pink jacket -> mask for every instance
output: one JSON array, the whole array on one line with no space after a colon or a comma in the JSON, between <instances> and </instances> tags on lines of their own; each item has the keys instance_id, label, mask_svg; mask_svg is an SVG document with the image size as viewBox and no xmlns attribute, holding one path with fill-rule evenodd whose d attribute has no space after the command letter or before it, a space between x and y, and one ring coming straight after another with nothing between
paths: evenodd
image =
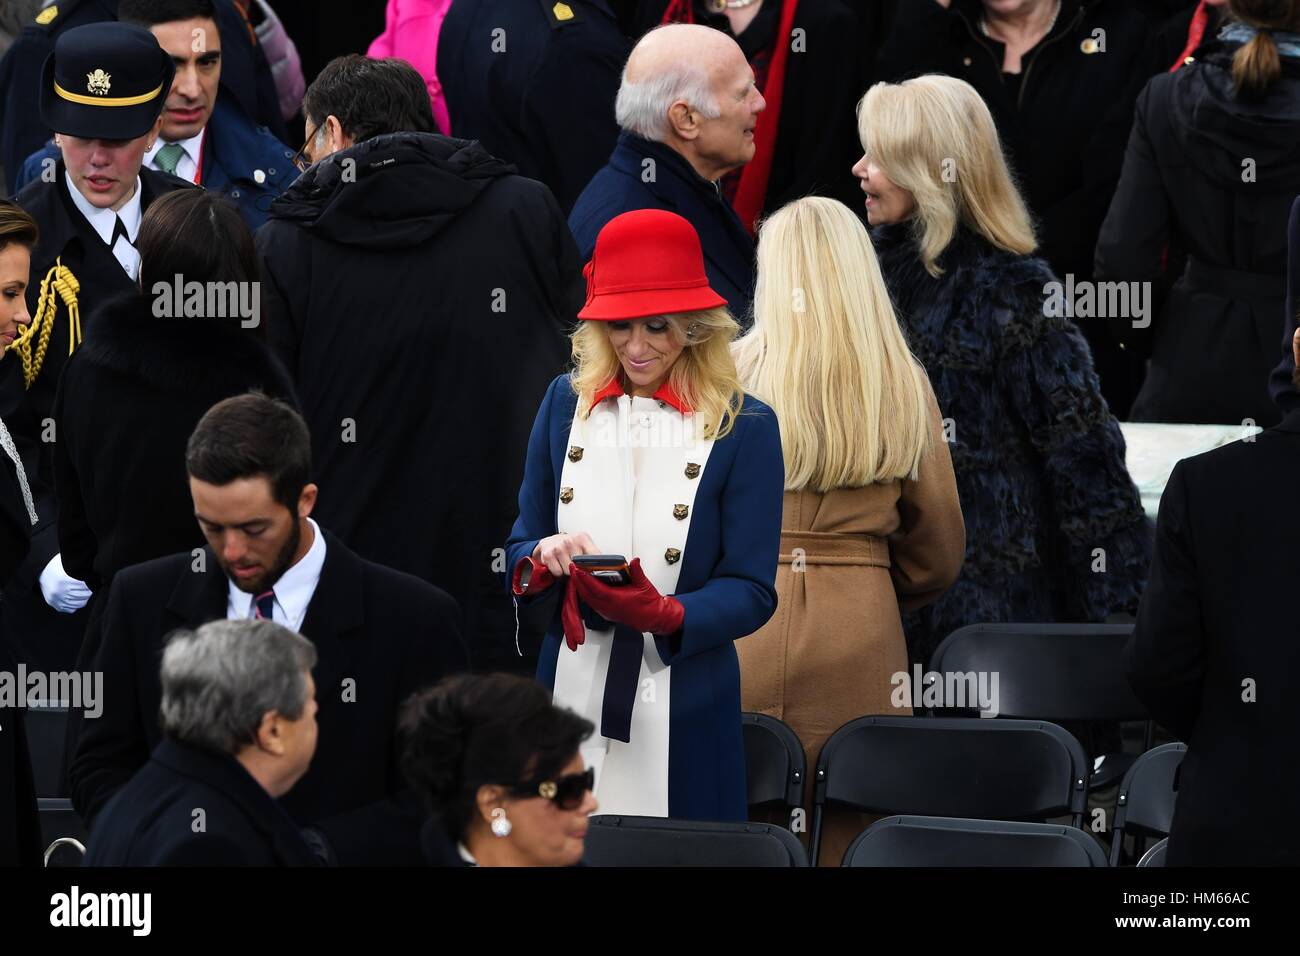
<instances>
[{"instance_id":1,"label":"pink jacket","mask_svg":"<svg viewBox=\"0 0 1300 956\"><path fill-rule=\"evenodd\" d=\"M435 66L439 32L452 0L388 0L386 14L386 27L383 33L372 42L367 52L368 57L377 58L395 57L408 61L425 79L429 93L433 115L440 132L450 134L450 121L442 88L437 78Z\"/></svg>"}]
</instances>

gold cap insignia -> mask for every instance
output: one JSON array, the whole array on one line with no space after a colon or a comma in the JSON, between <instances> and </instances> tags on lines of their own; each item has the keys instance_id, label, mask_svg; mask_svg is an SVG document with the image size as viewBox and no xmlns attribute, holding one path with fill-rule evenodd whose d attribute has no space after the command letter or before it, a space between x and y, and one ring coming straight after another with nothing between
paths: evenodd
<instances>
[{"instance_id":1,"label":"gold cap insignia","mask_svg":"<svg viewBox=\"0 0 1300 956\"><path fill-rule=\"evenodd\" d=\"M97 69L87 75L87 91L102 96L107 94L111 88L111 75L101 69Z\"/></svg>"},{"instance_id":2,"label":"gold cap insignia","mask_svg":"<svg viewBox=\"0 0 1300 956\"><path fill-rule=\"evenodd\" d=\"M678 520L683 520L689 515L689 507L685 504L675 504L673 508L673 516Z\"/></svg>"},{"instance_id":3,"label":"gold cap insignia","mask_svg":"<svg viewBox=\"0 0 1300 956\"><path fill-rule=\"evenodd\" d=\"M552 11L557 21L567 21L573 19L574 15L573 10L566 3L560 2L554 5Z\"/></svg>"},{"instance_id":4,"label":"gold cap insignia","mask_svg":"<svg viewBox=\"0 0 1300 956\"><path fill-rule=\"evenodd\" d=\"M665 550L665 559L667 563L671 565L676 563L680 560L682 552L678 549L669 547Z\"/></svg>"},{"instance_id":5,"label":"gold cap insignia","mask_svg":"<svg viewBox=\"0 0 1300 956\"><path fill-rule=\"evenodd\" d=\"M35 22L40 25L46 25L53 21L58 15L58 8L56 4L46 8L36 15Z\"/></svg>"},{"instance_id":6,"label":"gold cap insignia","mask_svg":"<svg viewBox=\"0 0 1300 956\"><path fill-rule=\"evenodd\" d=\"M571 502L574 496L572 487L562 487L560 491L559 498L561 502L566 504Z\"/></svg>"},{"instance_id":7,"label":"gold cap insignia","mask_svg":"<svg viewBox=\"0 0 1300 956\"><path fill-rule=\"evenodd\" d=\"M576 463L582 460L584 449L578 446L571 446L567 454L568 460L571 462Z\"/></svg>"},{"instance_id":8,"label":"gold cap insignia","mask_svg":"<svg viewBox=\"0 0 1300 956\"><path fill-rule=\"evenodd\" d=\"M685 476L689 479L694 479L698 477L702 468L698 463L689 462L685 467Z\"/></svg>"}]
</instances>

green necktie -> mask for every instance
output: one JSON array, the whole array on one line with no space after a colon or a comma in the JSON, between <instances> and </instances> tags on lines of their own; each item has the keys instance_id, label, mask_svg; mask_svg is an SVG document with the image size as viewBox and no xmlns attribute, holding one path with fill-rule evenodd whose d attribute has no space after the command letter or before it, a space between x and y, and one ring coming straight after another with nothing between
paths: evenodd
<instances>
[{"instance_id":1,"label":"green necktie","mask_svg":"<svg viewBox=\"0 0 1300 956\"><path fill-rule=\"evenodd\" d=\"M154 158L154 163L157 168L168 174L175 175L179 161L185 150L179 143L168 143L161 148Z\"/></svg>"}]
</instances>

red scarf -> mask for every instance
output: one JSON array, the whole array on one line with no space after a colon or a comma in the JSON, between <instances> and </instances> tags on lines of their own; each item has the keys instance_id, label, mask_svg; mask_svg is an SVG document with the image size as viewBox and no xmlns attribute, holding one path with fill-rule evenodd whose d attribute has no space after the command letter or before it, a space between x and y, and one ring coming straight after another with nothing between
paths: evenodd
<instances>
[{"instance_id":1,"label":"red scarf","mask_svg":"<svg viewBox=\"0 0 1300 956\"><path fill-rule=\"evenodd\" d=\"M1191 56L1200 44L1207 26L1208 18L1207 0L1200 0L1191 20L1187 44L1173 65L1169 68L1168 72L1174 72L1185 64L1186 59Z\"/></svg>"},{"instance_id":2,"label":"red scarf","mask_svg":"<svg viewBox=\"0 0 1300 956\"><path fill-rule=\"evenodd\" d=\"M762 92L767 104L764 112L760 114L755 130L755 154L753 159L743 167L733 206L739 218L753 236L756 231L756 221L763 207L772 165L781 111L784 81L791 36L798 0L785 0L767 78ZM692 0L671 0L660 23L695 23Z\"/></svg>"}]
</instances>

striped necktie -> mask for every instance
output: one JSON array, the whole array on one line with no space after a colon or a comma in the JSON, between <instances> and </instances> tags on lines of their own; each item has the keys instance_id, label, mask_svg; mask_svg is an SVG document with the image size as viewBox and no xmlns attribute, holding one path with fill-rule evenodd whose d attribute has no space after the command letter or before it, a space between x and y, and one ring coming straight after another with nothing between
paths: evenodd
<instances>
[{"instance_id":1,"label":"striped necktie","mask_svg":"<svg viewBox=\"0 0 1300 956\"><path fill-rule=\"evenodd\" d=\"M255 619L273 620L273 612L275 599L275 595L272 589L267 590L255 598Z\"/></svg>"},{"instance_id":2,"label":"striped necktie","mask_svg":"<svg viewBox=\"0 0 1300 956\"><path fill-rule=\"evenodd\" d=\"M167 174L175 175L181 157L184 153L184 149L179 143L166 143L154 157L154 166Z\"/></svg>"}]
</instances>

